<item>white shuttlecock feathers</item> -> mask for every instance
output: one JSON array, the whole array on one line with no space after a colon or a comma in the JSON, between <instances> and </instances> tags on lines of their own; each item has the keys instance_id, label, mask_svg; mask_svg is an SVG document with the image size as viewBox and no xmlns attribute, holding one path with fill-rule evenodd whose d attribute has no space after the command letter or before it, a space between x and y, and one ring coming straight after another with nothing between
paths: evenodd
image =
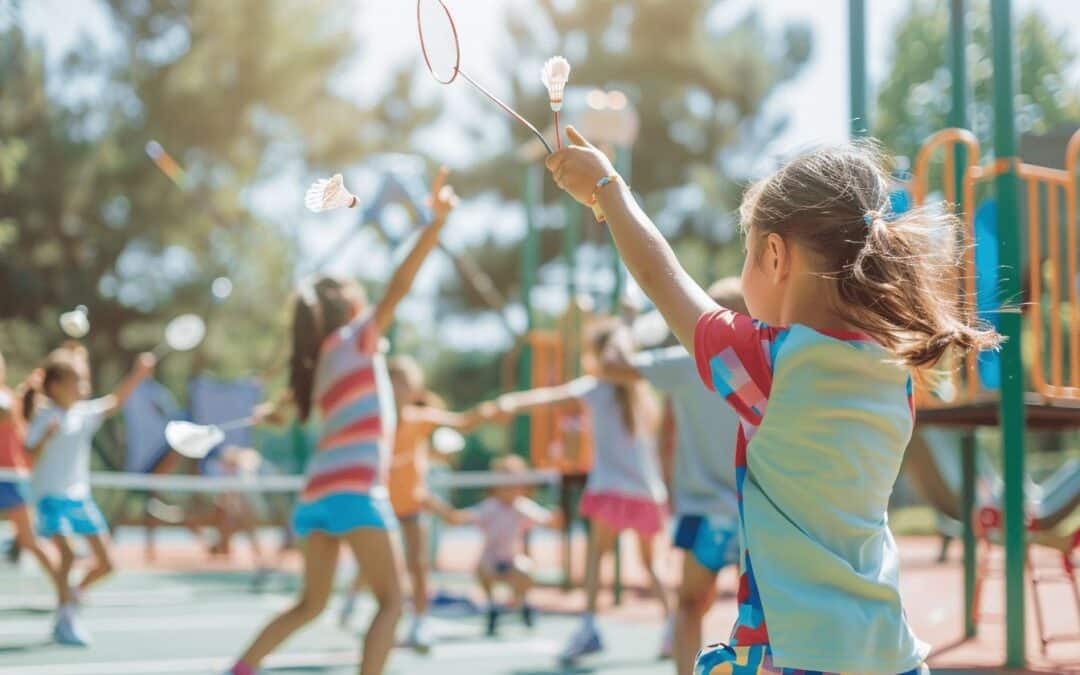
<instances>
[{"instance_id":1,"label":"white shuttlecock feathers","mask_svg":"<svg viewBox=\"0 0 1080 675\"><path fill-rule=\"evenodd\" d=\"M565 89L571 70L569 62L563 56L556 56L547 60L541 70L541 79L548 91L551 109L556 112L561 110Z\"/></svg>"},{"instance_id":2,"label":"white shuttlecock feathers","mask_svg":"<svg viewBox=\"0 0 1080 675\"><path fill-rule=\"evenodd\" d=\"M60 326L63 332L70 337L76 339L80 339L89 333L90 327L87 310L85 306L80 305L73 310L62 314L59 319Z\"/></svg>"},{"instance_id":3,"label":"white shuttlecock feathers","mask_svg":"<svg viewBox=\"0 0 1080 675\"><path fill-rule=\"evenodd\" d=\"M305 206L314 213L340 208L357 206L357 199L344 187L342 174L336 174L328 179L321 179L314 182L305 195Z\"/></svg>"}]
</instances>

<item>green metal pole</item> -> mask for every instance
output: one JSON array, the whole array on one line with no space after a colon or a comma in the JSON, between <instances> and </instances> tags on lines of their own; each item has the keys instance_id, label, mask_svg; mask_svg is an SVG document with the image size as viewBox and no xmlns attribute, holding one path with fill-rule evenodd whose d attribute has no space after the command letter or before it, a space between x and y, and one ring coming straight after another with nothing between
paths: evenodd
<instances>
[{"instance_id":1,"label":"green metal pole","mask_svg":"<svg viewBox=\"0 0 1080 675\"><path fill-rule=\"evenodd\" d=\"M1025 429L1023 356L1021 348L1022 318L1020 312L1005 312L999 316L999 330L1006 339L1001 354L1001 385L1000 411L1004 461L1004 504L1006 591L1006 668L1022 668L1025 664L1025 613L1024 590L1025 529L1024 524ZM995 180L998 209L998 235L1003 297L1007 303L1019 302L1021 295L1021 247L1018 197L1019 183L1016 171L1017 138L1014 113L1014 83L1011 0L992 0L991 11L993 55L994 125L994 148L997 159L1008 163L1007 167Z\"/></svg>"},{"instance_id":2,"label":"green metal pole","mask_svg":"<svg viewBox=\"0 0 1080 675\"><path fill-rule=\"evenodd\" d=\"M849 56L850 112L851 136L854 138L866 136L869 132L867 63L866 50L866 21L865 0L849 0Z\"/></svg>"},{"instance_id":3,"label":"green metal pole","mask_svg":"<svg viewBox=\"0 0 1080 675\"><path fill-rule=\"evenodd\" d=\"M582 212L580 206L569 195L563 194L562 199L564 214L563 245L562 253L567 273L567 285L569 316L566 340L567 354L578 354L577 347L581 344L580 326L578 322L577 299L577 258L576 254L580 243ZM570 376L577 377L580 373L580 359L575 359L570 365Z\"/></svg>"},{"instance_id":4,"label":"green metal pole","mask_svg":"<svg viewBox=\"0 0 1080 675\"><path fill-rule=\"evenodd\" d=\"M976 539L973 523L973 514L975 503L975 483L977 452L977 440L976 433L973 429L965 431L961 440L962 475L961 494L961 512L963 529L962 536L963 541L964 597L964 605L963 609L965 638L974 638L977 631L974 613L974 604L976 569Z\"/></svg>"},{"instance_id":5,"label":"green metal pole","mask_svg":"<svg viewBox=\"0 0 1080 675\"><path fill-rule=\"evenodd\" d=\"M536 224L536 206L540 201L543 189L543 169L538 165L529 165L525 170L523 191L527 231L522 249L521 289L522 303L526 316L526 334L535 328L535 320L531 299L531 292L535 284L539 262L539 239ZM516 453L524 457L530 457L531 424L529 416L523 415L516 418L514 428L514 445ZM517 389L526 390L532 387L531 375L532 371L532 348L526 341L521 347L518 365Z\"/></svg>"},{"instance_id":6,"label":"green metal pole","mask_svg":"<svg viewBox=\"0 0 1080 675\"><path fill-rule=\"evenodd\" d=\"M963 603L964 633L966 638L975 637L977 630L974 613L974 601L976 570L976 540L973 523L973 514L975 498L975 474L977 443L974 429L964 433L961 443L962 461L961 514L963 553L964 591ZM949 125L958 128L968 128L968 85L966 55L967 32L965 0L950 0L950 26L949 61L952 95ZM967 148L960 143L953 147L957 210L958 215L966 209L974 208L974 204L965 204L963 198L967 159Z\"/></svg>"},{"instance_id":7,"label":"green metal pole","mask_svg":"<svg viewBox=\"0 0 1080 675\"><path fill-rule=\"evenodd\" d=\"M621 260L612 240L612 248L614 283L611 300L611 312L614 315L619 313L620 301L623 294L625 283L625 276ZM615 169L628 185L632 182L632 151L630 147L618 146L615 153Z\"/></svg>"}]
</instances>

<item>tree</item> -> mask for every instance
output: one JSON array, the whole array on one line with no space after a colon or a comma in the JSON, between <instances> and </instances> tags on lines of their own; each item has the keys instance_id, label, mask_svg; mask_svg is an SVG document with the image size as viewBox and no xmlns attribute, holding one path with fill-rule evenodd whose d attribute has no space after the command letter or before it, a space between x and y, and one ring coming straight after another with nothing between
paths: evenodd
<instances>
[{"instance_id":1,"label":"tree","mask_svg":"<svg viewBox=\"0 0 1080 675\"><path fill-rule=\"evenodd\" d=\"M8 319L4 347L26 366L59 341L57 314L79 303L88 306L93 330L87 341L95 361L112 381L134 351L154 345L166 318L185 311L210 312L210 280L230 276L238 292L213 314L205 358L225 375L264 369L281 360L285 318L280 310L293 285L292 234L258 217L245 190L286 168L309 165L346 165L368 152L386 150L432 116L427 108L398 106L403 93L401 77L377 106L361 107L334 90L335 76L358 49L348 30L349 2L308 3L297 0L237 0L227 3L204 0L110 0L105 4L119 43L115 50L83 41L55 71L45 69L42 46L30 43L17 17L0 36L0 222L0 279L8 290L0 301L0 318ZM143 149L150 139L158 140L185 167L184 189L179 189L151 164Z\"/></svg>"},{"instance_id":2,"label":"tree","mask_svg":"<svg viewBox=\"0 0 1080 675\"><path fill-rule=\"evenodd\" d=\"M785 125L785 115L769 112L765 105L775 88L795 75L811 54L811 36L806 26L787 25L777 34L767 28L758 12L751 10L733 21L716 21L730 4L723 1L603 0L571 3L537 0L534 4L539 13L521 9L507 13L508 45L499 62L519 65L511 99L516 109L532 120L550 119L547 97L537 81L540 64L551 54L564 53L573 64L571 86L585 88L620 89L628 93L640 117L640 135L633 152L632 181L663 229L681 251L692 252L691 272L703 282L722 271L734 272L733 257L724 255L725 248L735 248L732 219L750 163ZM507 171L506 155L513 147L492 154L472 167L465 186L496 188L505 199L518 200L521 190L521 170ZM489 268L497 285L513 297L519 294L520 245L497 247L489 242L474 253L487 259L494 250L512 263ZM585 226L584 243L607 247L607 233L602 227ZM563 215L561 208L544 209L543 226L561 228ZM531 138L526 129L511 126L512 144L522 144ZM544 264L557 259L559 248L545 247ZM556 191L549 186L545 198L556 201ZM490 122L487 116L477 127Z\"/></svg>"},{"instance_id":3,"label":"tree","mask_svg":"<svg viewBox=\"0 0 1080 675\"><path fill-rule=\"evenodd\" d=\"M936 0L915 0L900 21L891 43L896 46L890 60L892 68L877 97L874 133L892 153L913 158L927 137L946 126L951 103L951 79L947 61L948 29L949 24L947 3ZM1049 19L1036 10L1031 10L1019 19L1015 35L1018 51L1017 129L1021 133L1043 133L1067 122L1080 122L1080 94L1075 84L1064 79L1077 58L1064 30L1055 29ZM970 30L967 51L968 75L973 97L970 113L973 130L984 148L992 148L992 69L989 3L983 0L972 2L967 18Z\"/></svg>"}]
</instances>

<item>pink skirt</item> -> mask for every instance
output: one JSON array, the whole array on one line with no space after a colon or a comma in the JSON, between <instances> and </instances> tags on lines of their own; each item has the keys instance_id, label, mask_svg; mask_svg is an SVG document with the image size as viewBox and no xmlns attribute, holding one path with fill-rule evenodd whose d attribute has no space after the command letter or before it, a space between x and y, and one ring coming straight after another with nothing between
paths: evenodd
<instances>
[{"instance_id":1,"label":"pink skirt","mask_svg":"<svg viewBox=\"0 0 1080 675\"><path fill-rule=\"evenodd\" d=\"M617 531L633 530L645 537L654 535L663 529L667 513L664 505L647 498L633 497L611 492L586 492L582 498L579 509L582 516L598 520Z\"/></svg>"}]
</instances>

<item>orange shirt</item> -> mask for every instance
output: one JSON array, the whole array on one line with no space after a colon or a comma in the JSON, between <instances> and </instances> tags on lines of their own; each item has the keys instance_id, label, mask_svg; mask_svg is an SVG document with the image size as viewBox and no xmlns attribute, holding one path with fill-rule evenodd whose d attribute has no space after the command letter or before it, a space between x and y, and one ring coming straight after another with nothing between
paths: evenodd
<instances>
[{"instance_id":1,"label":"orange shirt","mask_svg":"<svg viewBox=\"0 0 1080 675\"><path fill-rule=\"evenodd\" d=\"M428 468L428 437L432 431L429 423L399 419L396 431L388 482L390 500L396 515L400 518L415 516L423 509L422 501L427 495L426 475Z\"/></svg>"}]
</instances>

